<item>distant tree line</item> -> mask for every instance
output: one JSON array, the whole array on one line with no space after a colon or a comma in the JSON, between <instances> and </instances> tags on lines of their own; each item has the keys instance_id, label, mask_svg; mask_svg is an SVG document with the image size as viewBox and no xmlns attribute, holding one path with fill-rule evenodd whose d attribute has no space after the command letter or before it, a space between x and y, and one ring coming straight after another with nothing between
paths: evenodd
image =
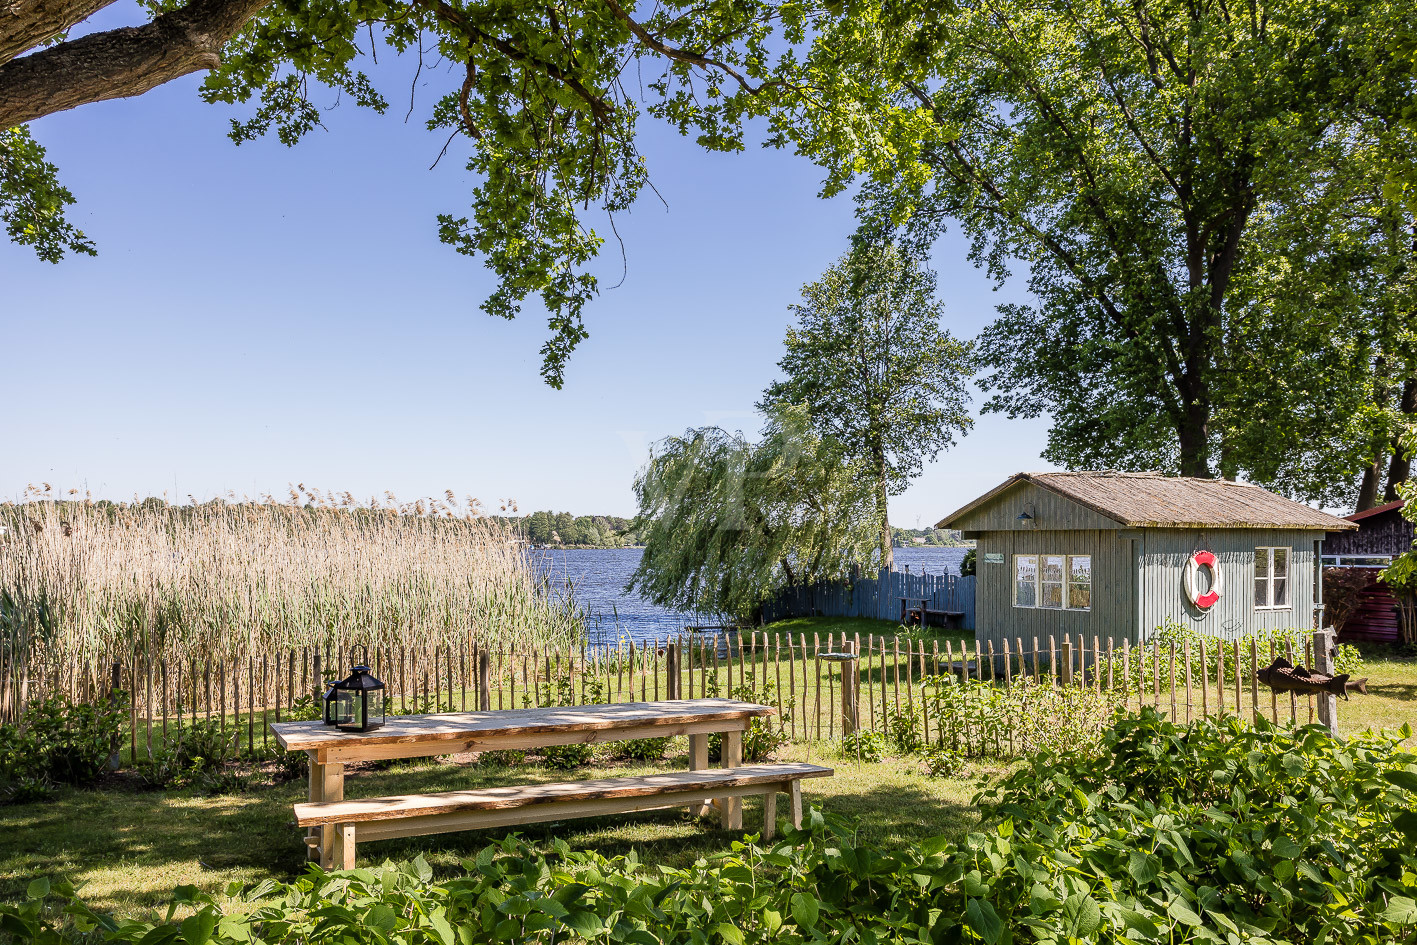
<instances>
[{"instance_id":1,"label":"distant tree line","mask_svg":"<svg viewBox=\"0 0 1417 945\"><path fill-rule=\"evenodd\" d=\"M956 531L934 528L924 528L910 529L891 526L892 542L895 547L908 547L917 545L951 547L967 545Z\"/></svg>"},{"instance_id":2,"label":"distant tree line","mask_svg":"<svg viewBox=\"0 0 1417 945\"><path fill-rule=\"evenodd\" d=\"M640 541L629 519L616 516L596 515L573 516L570 512L553 512L545 509L523 517L509 517L505 519L526 539L536 545L611 548L637 546Z\"/></svg>"}]
</instances>

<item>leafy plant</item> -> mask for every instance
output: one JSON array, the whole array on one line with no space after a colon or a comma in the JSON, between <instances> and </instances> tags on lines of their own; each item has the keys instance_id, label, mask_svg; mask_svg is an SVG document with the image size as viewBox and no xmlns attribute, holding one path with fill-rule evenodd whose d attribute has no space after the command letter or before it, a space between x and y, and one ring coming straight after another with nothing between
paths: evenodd
<instances>
[{"instance_id":1,"label":"leafy plant","mask_svg":"<svg viewBox=\"0 0 1417 945\"><path fill-rule=\"evenodd\" d=\"M478 757L479 764L491 767L506 768L518 767L525 763L526 752L522 750L492 750L483 752Z\"/></svg>"},{"instance_id":2,"label":"leafy plant","mask_svg":"<svg viewBox=\"0 0 1417 945\"><path fill-rule=\"evenodd\" d=\"M611 743L611 749L617 757L638 761L653 761L662 759L668 750L672 739L668 736L657 738L637 739Z\"/></svg>"},{"instance_id":3,"label":"leafy plant","mask_svg":"<svg viewBox=\"0 0 1417 945\"><path fill-rule=\"evenodd\" d=\"M56 692L28 706L18 725L0 726L0 796L12 801L33 800L46 796L48 785L60 783L81 786L93 783L101 776L117 747L126 715L122 696L90 703L72 701L65 693Z\"/></svg>"},{"instance_id":4,"label":"leafy plant","mask_svg":"<svg viewBox=\"0 0 1417 945\"><path fill-rule=\"evenodd\" d=\"M886 735L897 753L901 755L909 755L919 753L925 744L921 729L921 720L907 707L891 713L886 721Z\"/></svg>"},{"instance_id":5,"label":"leafy plant","mask_svg":"<svg viewBox=\"0 0 1417 945\"><path fill-rule=\"evenodd\" d=\"M880 733L870 730L860 729L855 732L846 734L842 738L841 753L844 758L876 763L885 760L889 747L886 737Z\"/></svg>"},{"instance_id":6,"label":"leafy plant","mask_svg":"<svg viewBox=\"0 0 1417 945\"><path fill-rule=\"evenodd\" d=\"M944 746L931 746L922 752L924 760L926 774L933 778L957 778L966 770L966 759L964 755L954 749Z\"/></svg>"},{"instance_id":7,"label":"leafy plant","mask_svg":"<svg viewBox=\"0 0 1417 945\"><path fill-rule=\"evenodd\" d=\"M795 697L789 697L784 702L779 713L772 717L754 717L742 737L742 755L745 762L766 761L776 751L789 741L788 729L795 710ZM777 701L777 688L773 682L766 680L759 684L755 673L749 672L746 676L746 682L732 688L728 697L736 700L770 705ZM721 758L721 734L713 733L708 738L708 752L711 758ZM711 675L705 687L706 697L719 697L721 684Z\"/></svg>"}]
</instances>

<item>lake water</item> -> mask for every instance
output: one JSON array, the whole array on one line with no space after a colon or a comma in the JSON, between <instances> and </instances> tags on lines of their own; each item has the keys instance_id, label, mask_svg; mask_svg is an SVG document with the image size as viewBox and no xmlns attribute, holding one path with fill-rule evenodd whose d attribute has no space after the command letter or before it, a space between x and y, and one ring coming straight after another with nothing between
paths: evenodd
<instances>
[{"instance_id":1,"label":"lake water","mask_svg":"<svg viewBox=\"0 0 1417 945\"><path fill-rule=\"evenodd\" d=\"M686 625L714 623L710 618L666 610L624 590L641 558L642 548L623 549L539 549L532 552L537 565L545 569L554 587L571 588L577 602L587 613L589 642L593 644L612 644L622 638L637 640L663 640L675 635ZM914 573L956 573L967 548L911 547L895 549L896 568Z\"/></svg>"}]
</instances>

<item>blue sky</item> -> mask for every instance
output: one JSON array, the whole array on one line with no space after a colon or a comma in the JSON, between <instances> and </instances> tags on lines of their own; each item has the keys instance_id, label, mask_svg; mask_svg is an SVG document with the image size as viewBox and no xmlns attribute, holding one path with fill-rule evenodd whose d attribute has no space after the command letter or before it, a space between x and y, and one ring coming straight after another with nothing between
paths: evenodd
<instances>
[{"instance_id":1,"label":"blue sky","mask_svg":"<svg viewBox=\"0 0 1417 945\"><path fill-rule=\"evenodd\" d=\"M514 323L491 319L477 308L493 284L480 262L456 254L436 240L435 214L466 209L472 184L455 149L431 172L442 142L396 104L383 118L345 105L294 150L271 140L236 147L225 136L229 118L245 112L202 104L193 76L134 99L96 104L43 119L32 127L78 200L73 218L97 241L101 255L45 265L22 248L0 242L0 292L6 353L0 386L9 413L0 461L0 496L13 497L38 480L110 497L282 493L294 481L366 496L389 489L405 499L452 489L489 503L511 496L521 508L631 515L631 479L656 438L708 423L756 433L752 404L775 373L791 301L846 248L855 209L849 199L820 200L817 169L788 153L752 149L737 155L708 154L650 118L642 122L641 146L667 208L650 193L619 224L628 259L628 277L616 288L622 262L613 244L598 269L607 288L586 313L591 336L573 356L564 391L548 389L538 375L545 314L531 304ZM895 525L928 524L1017 470L1049 468L1039 459L1047 424L985 416L971 434L933 464L891 508ZM948 329L963 337L977 334L1000 302L1026 298L1020 279L998 293L949 237L935 253ZM406 103L413 63L382 59L374 78L392 101ZM95 29L137 19L125 3L102 13ZM434 76L422 104L439 92Z\"/></svg>"}]
</instances>

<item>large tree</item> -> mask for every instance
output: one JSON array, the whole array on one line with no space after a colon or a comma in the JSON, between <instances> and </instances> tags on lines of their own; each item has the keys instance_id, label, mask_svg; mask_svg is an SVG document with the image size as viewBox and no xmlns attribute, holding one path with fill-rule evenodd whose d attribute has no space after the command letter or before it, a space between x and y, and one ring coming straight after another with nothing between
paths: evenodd
<instances>
[{"instance_id":1,"label":"large tree","mask_svg":"<svg viewBox=\"0 0 1417 945\"><path fill-rule=\"evenodd\" d=\"M1050 415L1054 424L1044 456L1065 465L1171 469L1196 477L1231 473L1215 412L1225 403L1234 333L1230 305L1240 275L1264 261L1265 245L1248 240L1257 217L1272 200L1293 194L1313 175L1315 155L1355 102L1354 76L1382 46L1347 42L1367 7L1337 0L1235 3L1173 0L967 0L949 5L907 0L892 5L854 5L852 16L828 22L795 76L811 76L812 90L779 117L779 130L834 171L830 187L845 186L865 169L869 224L885 233L905 223L912 237L928 244L948 224L957 222L972 241L972 258L1002 280L1021 262L1036 304L1006 306L980 340L990 409L1016 416Z\"/></svg>"},{"instance_id":2,"label":"large tree","mask_svg":"<svg viewBox=\"0 0 1417 945\"><path fill-rule=\"evenodd\" d=\"M787 586L809 587L821 580L840 579L853 565L868 563L876 538L874 506L866 478L840 445L813 432L801 407L788 407L772 411L762 439L757 444L716 427L694 429L656 444L649 463L634 482L639 512L632 526L646 547L629 586L651 601L673 609L751 620L774 591Z\"/></svg>"},{"instance_id":3,"label":"large tree","mask_svg":"<svg viewBox=\"0 0 1417 945\"><path fill-rule=\"evenodd\" d=\"M786 377L770 385L759 408L767 410L791 404L803 404L817 432L840 443L869 475L874 491L883 568L893 567L892 537L889 522L889 496L903 491L924 465L969 429L967 382L972 372L970 345L951 336L942 326L943 307L936 296L936 273L892 244L860 244L802 291L802 301L791 307L799 323L787 331L785 356L778 362Z\"/></svg>"},{"instance_id":4,"label":"large tree","mask_svg":"<svg viewBox=\"0 0 1417 945\"><path fill-rule=\"evenodd\" d=\"M772 31L791 44L804 40L804 9L754 0L658 3L641 9L627 0L142 0L147 22L80 35L86 19L115 0L0 0L0 216L12 237L52 261L69 252L92 253L94 244L64 217L72 199L26 125L60 110L144 92L182 75L207 70L201 93L208 102L255 103L247 119L232 123L236 142L272 131L290 145L320 123L322 104L342 99L383 112L389 103L366 74L366 64L391 51L409 55L437 91L421 104L429 127L447 132L450 147L462 148L476 184L470 213L447 212L437 219L440 238L461 253L481 256L499 278L499 287L482 307L491 314L512 318L527 295L538 294L549 310L552 336L544 349L544 376L560 387L566 356L585 335L581 311L597 287L586 267L603 243L587 216L626 210L647 181L645 164L635 145L635 124L644 107L714 149L740 149L742 119L767 107L764 78L776 62L767 45Z\"/></svg>"}]
</instances>

